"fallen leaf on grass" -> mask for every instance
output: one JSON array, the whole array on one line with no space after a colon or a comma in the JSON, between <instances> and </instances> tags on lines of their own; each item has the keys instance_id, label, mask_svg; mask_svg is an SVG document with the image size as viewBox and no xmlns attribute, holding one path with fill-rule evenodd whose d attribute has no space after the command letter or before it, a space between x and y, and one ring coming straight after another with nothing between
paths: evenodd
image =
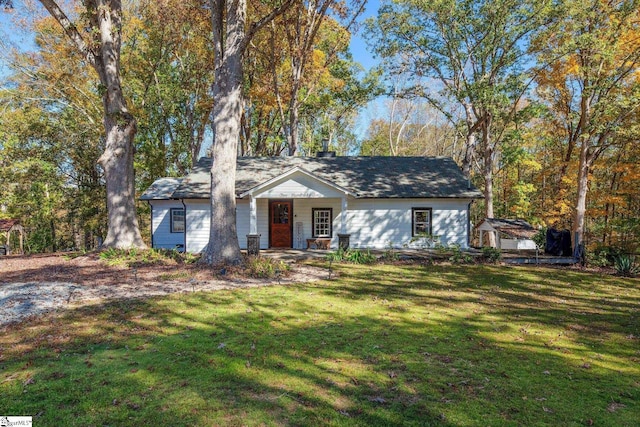
<instances>
[{"instance_id":1,"label":"fallen leaf on grass","mask_svg":"<svg viewBox=\"0 0 640 427\"><path fill-rule=\"evenodd\" d=\"M10 375L3 380L2 383L9 382L15 379L18 375L17 374L14 374Z\"/></svg>"},{"instance_id":2,"label":"fallen leaf on grass","mask_svg":"<svg viewBox=\"0 0 640 427\"><path fill-rule=\"evenodd\" d=\"M613 402L608 405L607 410L612 413L616 412L616 411L625 407L626 405L620 403L614 402Z\"/></svg>"},{"instance_id":3,"label":"fallen leaf on grass","mask_svg":"<svg viewBox=\"0 0 640 427\"><path fill-rule=\"evenodd\" d=\"M383 397L377 396L375 397L369 397L368 400L372 402L383 404L387 402L386 401Z\"/></svg>"},{"instance_id":4,"label":"fallen leaf on grass","mask_svg":"<svg viewBox=\"0 0 640 427\"><path fill-rule=\"evenodd\" d=\"M127 407L131 409L131 410L138 411L141 407L140 405L133 403L127 403Z\"/></svg>"}]
</instances>

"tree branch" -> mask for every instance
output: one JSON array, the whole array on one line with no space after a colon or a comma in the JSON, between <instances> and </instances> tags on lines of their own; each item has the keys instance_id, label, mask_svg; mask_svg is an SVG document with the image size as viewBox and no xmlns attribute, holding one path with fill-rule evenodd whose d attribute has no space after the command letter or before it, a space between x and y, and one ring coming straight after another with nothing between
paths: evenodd
<instances>
[{"instance_id":1,"label":"tree branch","mask_svg":"<svg viewBox=\"0 0 640 427\"><path fill-rule=\"evenodd\" d=\"M242 42L241 49L242 52L246 49L253 37L260 29L285 12L288 8L294 4L296 0L285 0L281 5L273 10L267 15L262 18L258 21L252 23L244 38Z\"/></svg>"},{"instance_id":2,"label":"tree branch","mask_svg":"<svg viewBox=\"0 0 640 427\"><path fill-rule=\"evenodd\" d=\"M63 29L65 33L76 46L79 51L82 55L92 67L96 68L96 55L88 45L73 23L69 19L59 6L54 0L39 0L40 2Z\"/></svg>"}]
</instances>

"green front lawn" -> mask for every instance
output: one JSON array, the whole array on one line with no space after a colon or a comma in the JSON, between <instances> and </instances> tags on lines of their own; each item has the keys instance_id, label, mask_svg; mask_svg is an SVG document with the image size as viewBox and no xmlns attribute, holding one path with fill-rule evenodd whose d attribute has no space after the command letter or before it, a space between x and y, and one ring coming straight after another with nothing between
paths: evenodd
<instances>
[{"instance_id":1,"label":"green front lawn","mask_svg":"<svg viewBox=\"0 0 640 427\"><path fill-rule=\"evenodd\" d=\"M115 302L13 327L0 334L0 415L32 415L36 426L199 425L353 425L366 426L403 425L486 426L515 425L636 426L640 417L640 281L564 270L478 266L334 266L340 277L318 283L182 295L138 301Z\"/></svg>"}]
</instances>

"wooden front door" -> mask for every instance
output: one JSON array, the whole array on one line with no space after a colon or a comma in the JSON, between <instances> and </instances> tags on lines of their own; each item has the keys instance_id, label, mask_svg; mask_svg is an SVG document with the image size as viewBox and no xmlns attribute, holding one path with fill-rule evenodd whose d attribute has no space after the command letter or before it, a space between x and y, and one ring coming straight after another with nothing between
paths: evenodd
<instances>
[{"instance_id":1,"label":"wooden front door","mask_svg":"<svg viewBox=\"0 0 640 427\"><path fill-rule=\"evenodd\" d=\"M270 200L269 205L270 240L270 247L277 248L292 248L293 213L292 210L293 204L291 200Z\"/></svg>"}]
</instances>

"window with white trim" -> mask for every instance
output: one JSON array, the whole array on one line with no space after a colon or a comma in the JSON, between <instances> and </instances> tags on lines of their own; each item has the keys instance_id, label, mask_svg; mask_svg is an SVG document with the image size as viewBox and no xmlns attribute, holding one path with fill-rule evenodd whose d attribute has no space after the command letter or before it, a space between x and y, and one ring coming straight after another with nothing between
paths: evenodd
<instances>
[{"instance_id":1,"label":"window with white trim","mask_svg":"<svg viewBox=\"0 0 640 427\"><path fill-rule=\"evenodd\" d=\"M332 237L332 208L312 208L312 237Z\"/></svg>"},{"instance_id":2,"label":"window with white trim","mask_svg":"<svg viewBox=\"0 0 640 427\"><path fill-rule=\"evenodd\" d=\"M170 211L170 229L171 233L183 233L185 230L185 212L183 208L171 208Z\"/></svg>"},{"instance_id":3,"label":"window with white trim","mask_svg":"<svg viewBox=\"0 0 640 427\"><path fill-rule=\"evenodd\" d=\"M432 208L412 208L412 236L416 237L419 236L430 236L432 233Z\"/></svg>"}]
</instances>

